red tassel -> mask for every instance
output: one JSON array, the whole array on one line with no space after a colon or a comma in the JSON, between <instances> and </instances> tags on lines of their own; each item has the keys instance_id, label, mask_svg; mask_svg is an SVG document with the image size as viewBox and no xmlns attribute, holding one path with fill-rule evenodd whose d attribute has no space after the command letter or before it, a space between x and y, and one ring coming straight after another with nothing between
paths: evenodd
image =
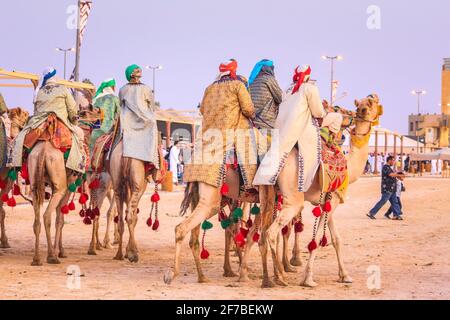
<instances>
[{"instance_id":1,"label":"red tassel","mask_svg":"<svg viewBox=\"0 0 450 320\"><path fill-rule=\"evenodd\" d=\"M65 215L67 215L69 213L69 209L68 205L64 205L61 209L61 213Z\"/></svg>"},{"instance_id":2,"label":"red tassel","mask_svg":"<svg viewBox=\"0 0 450 320\"><path fill-rule=\"evenodd\" d=\"M328 243L328 239L327 239L326 235L324 235L321 240L320 242L320 246L322 247L326 247Z\"/></svg>"},{"instance_id":3,"label":"red tassel","mask_svg":"<svg viewBox=\"0 0 450 320\"><path fill-rule=\"evenodd\" d=\"M313 212L313 215L317 218L321 216L322 215L322 211L320 207L321 206L318 206L314 208L312 212Z\"/></svg>"},{"instance_id":4,"label":"red tassel","mask_svg":"<svg viewBox=\"0 0 450 320\"><path fill-rule=\"evenodd\" d=\"M80 194L82 193L82 189L81 186L77 188L77 193L81 193Z\"/></svg>"},{"instance_id":5,"label":"red tassel","mask_svg":"<svg viewBox=\"0 0 450 320\"><path fill-rule=\"evenodd\" d=\"M27 165L25 162L22 165L21 172L21 176L24 180L28 180L29 179L29 175Z\"/></svg>"},{"instance_id":6,"label":"red tassel","mask_svg":"<svg viewBox=\"0 0 450 320\"><path fill-rule=\"evenodd\" d=\"M74 201L71 201L68 206L68 207L70 211L74 211L76 209Z\"/></svg>"},{"instance_id":7,"label":"red tassel","mask_svg":"<svg viewBox=\"0 0 450 320\"><path fill-rule=\"evenodd\" d=\"M324 206L324 211L328 213L332 211L332 207L330 201L327 201Z\"/></svg>"},{"instance_id":8,"label":"red tassel","mask_svg":"<svg viewBox=\"0 0 450 320\"><path fill-rule=\"evenodd\" d=\"M100 180L97 178L95 179L89 184L89 188L92 189L98 189L100 186Z\"/></svg>"},{"instance_id":9,"label":"red tassel","mask_svg":"<svg viewBox=\"0 0 450 320\"><path fill-rule=\"evenodd\" d=\"M151 202L156 203L160 201L160 197L158 193L154 193L151 198Z\"/></svg>"},{"instance_id":10,"label":"red tassel","mask_svg":"<svg viewBox=\"0 0 450 320\"><path fill-rule=\"evenodd\" d=\"M254 243L259 242L260 236L258 232L256 232L253 236L253 241L256 242Z\"/></svg>"},{"instance_id":11,"label":"red tassel","mask_svg":"<svg viewBox=\"0 0 450 320\"><path fill-rule=\"evenodd\" d=\"M25 179L25 184L28 186L31 184L29 179Z\"/></svg>"},{"instance_id":12,"label":"red tassel","mask_svg":"<svg viewBox=\"0 0 450 320\"><path fill-rule=\"evenodd\" d=\"M116 225L119 221L119 216L115 216L114 219L114 223L116 223Z\"/></svg>"},{"instance_id":13,"label":"red tassel","mask_svg":"<svg viewBox=\"0 0 450 320\"><path fill-rule=\"evenodd\" d=\"M7 185L6 181L5 181L2 179L0 179L0 189L4 189Z\"/></svg>"},{"instance_id":14,"label":"red tassel","mask_svg":"<svg viewBox=\"0 0 450 320\"><path fill-rule=\"evenodd\" d=\"M224 209L220 210L219 215L219 222L222 222L220 221L226 220L227 217L226 216L224 211L222 210Z\"/></svg>"},{"instance_id":15,"label":"red tassel","mask_svg":"<svg viewBox=\"0 0 450 320\"><path fill-rule=\"evenodd\" d=\"M14 197L12 197L7 201L7 205L10 207L16 207L16 201Z\"/></svg>"},{"instance_id":16,"label":"red tassel","mask_svg":"<svg viewBox=\"0 0 450 320\"><path fill-rule=\"evenodd\" d=\"M86 216L93 220L94 218L95 220L95 216L92 209L87 209L86 212Z\"/></svg>"},{"instance_id":17,"label":"red tassel","mask_svg":"<svg viewBox=\"0 0 450 320\"><path fill-rule=\"evenodd\" d=\"M283 198L282 194L278 194L278 203L283 204L284 199Z\"/></svg>"},{"instance_id":18,"label":"red tassel","mask_svg":"<svg viewBox=\"0 0 450 320\"><path fill-rule=\"evenodd\" d=\"M235 238L234 238L236 243L239 247L243 247L245 244L245 238L242 232L240 232L236 234Z\"/></svg>"},{"instance_id":19,"label":"red tassel","mask_svg":"<svg viewBox=\"0 0 450 320\"><path fill-rule=\"evenodd\" d=\"M317 249L318 245L317 247L317 243L315 239L314 239L309 243L308 248L308 249L310 253Z\"/></svg>"},{"instance_id":20,"label":"red tassel","mask_svg":"<svg viewBox=\"0 0 450 320\"><path fill-rule=\"evenodd\" d=\"M289 231L289 227L287 226L285 226L282 230L282 234L283 236L287 235Z\"/></svg>"},{"instance_id":21,"label":"red tassel","mask_svg":"<svg viewBox=\"0 0 450 320\"><path fill-rule=\"evenodd\" d=\"M50 200L51 198L51 194L49 192L45 192L45 200Z\"/></svg>"},{"instance_id":22,"label":"red tassel","mask_svg":"<svg viewBox=\"0 0 450 320\"><path fill-rule=\"evenodd\" d=\"M225 183L224 183L221 188L221 194L224 196L228 194L229 192L229 186Z\"/></svg>"},{"instance_id":23,"label":"red tassel","mask_svg":"<svg viewBox=\"0 0 450 320\"><path fill-rule=\"evenodd\" d=\"M158 219L156 219L153 225L152 229L153 231L157 231L159 227L160 224Z\"/></svg>"},{"instance_id":24,"label":"red tassel","mask_svg":"<svg viewBox=\"0 0 450 320\"><path fill-rule=\"evenodd\" d=\"M294 226L295 230L295 233L300 233L304 231L304 224L302 222L298 221L299 222L296 222Z\"/></svg>"},{"instance_id":25,"label":"red tassel","mask_svg":"<svg viewBox=\"0 0 450 320\"><path fill-rule=\"evenodd\" d=\"M152 219L150 216L147 221L147 225L148 227L152 227L153 223Z\"/></svg>"},{"instance_id":26,"label":"red tassel","mask_svg":"<svg viewBox=\"0 0 450 320\"><path fill-rule=\"evenodd\" d=\"M246 239L248 234L249 230L244 228L240 228L240 232L241 232L244 238L245 239Z\"/></svg>"},{"instance_id":27,"label":"red tassel","mask_svg":"<svg viewBox=\"0 0 450 320\"><path fill-rule=\"evenodd\" d=\"M201 252L200 256L202 260L204 260L208 259L210 255L208 251L209 250L203 249Z\"/></svg>"},{"instance_id":28,"label":"red tassel","mask_svg":"<svg viewBox=\"0 0 450 320\"><path fill-rule=\"evenodd\" d=\"M81 218L84 218L85 216L85 210L83 209L81 210L80 210L79 214Z\"/></svg>"},{"instance_id":29,"label":"red tassel","mask_svg":"<svg viewBox=\"0 0 450 320\"><path fill-rule=\"evenodd\" d=\"M79 199L79 203L82 205L86 204L88 200L88 198L89 198L87 194L83 193L83 195L82 193Z\"/></svg>"},{"instance_id":30,"label":"red tassel","mask_svg":"<svg viewBox=\"0 0 450 320\"><path fill-rule=\"evenodd\" d=\"M16 184L14 184L13 187L13 195L15 196L19 196L21 194L19 186Z\"/></svg>"},{"instance_id":31,"label":"red tassel","mask_svg":"<svg viewBox=\"0 0 450 320\"><path fill-rule=\"evenodd\" d=\"M86 225L91 225L92 223L91 219L87 216L83 219L83 223Z\"/></svg>"},{"instance_id":32,"label":"red tassel","mask_svg":"<svg viewBox=\"0 0 450 320\"><path fill-rule=\"evenodd\" d=\"M3 202L7 203L9 201L9 197L8 194L3 194L1 198Z\"/></svg>"}]
</instances>

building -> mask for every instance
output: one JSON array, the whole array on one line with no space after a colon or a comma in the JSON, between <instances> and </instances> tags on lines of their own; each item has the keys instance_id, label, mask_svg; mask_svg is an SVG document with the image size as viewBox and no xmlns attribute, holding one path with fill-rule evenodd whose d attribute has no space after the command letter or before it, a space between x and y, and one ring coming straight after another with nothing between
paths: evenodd
<instances>
[{"instance_id":1,"label":"building","mask_svg":"<svg viewBox=\"0 0 450 320\"><path fill-rule=\"evenodd\" d=\"M450 122L450 58L445 58L442 70L442 89L441 112L440 114L413 114L409 116L409 122L408 126L409 136L425 144L425 149L431 150L447 147L449 146ZM427 150L419 150L423 152Z\"/></svg>"}]
</instances>

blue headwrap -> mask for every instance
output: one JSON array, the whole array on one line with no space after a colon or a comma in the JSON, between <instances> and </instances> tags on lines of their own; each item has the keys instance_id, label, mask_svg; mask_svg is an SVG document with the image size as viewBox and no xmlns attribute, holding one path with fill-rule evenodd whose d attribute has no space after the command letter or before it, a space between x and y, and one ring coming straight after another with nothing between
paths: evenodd
<instances>
[{"instance_id":1,"label":"blue headwrap","mask_svg":"<svg viewBox=\"0 0 450 320\"><path fill-rule=\"evenodd\" d=\"M42 85L41 87L44 87L49 79L50 79L56 75L56 69L52 68L48 68L44 71L44 75Z\"/></svg>"},{"instance_id":2,"label":"blue headwrap","mask_svg":"<svg viewBox=\"0 0 450 320\"><path fill-rule=\"evenodd\" d=\"M257 77L261 71L261 69L265 66L269 67L273 67L274 65L273 61L265 59L263 59L255 65L249 79L248 84L249 85L251 85Z\"/></svg>"}]
</instances>

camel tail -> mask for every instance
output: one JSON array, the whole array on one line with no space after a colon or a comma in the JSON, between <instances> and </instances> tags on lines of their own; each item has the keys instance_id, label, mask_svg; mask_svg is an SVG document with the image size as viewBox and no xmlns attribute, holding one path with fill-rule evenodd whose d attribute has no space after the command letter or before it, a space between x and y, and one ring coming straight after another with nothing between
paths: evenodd
<instances>
[{"instance_id":1,"label":"camel tail","mask_svg":"<svg viewBox=\"0 0 450 320\"><path fill-rule=\"evenodd\" d=\"M36 170L34 179L33 184L33 189L35 194L36 200L38 206L42 206L45 198L45 186L44 179L46 166L45 165L45 152L41 152L38 156Z\"/></svg>"},{"instance_id":2,"label":"camel tail","mask_svg":"<svg viewBox=\"0 0 450 320\"><path fill-rule=\"evenodd\" d=\"M184 198L181 204L180 211L180 216L184 216L190 207L192 212L196 208L199 202L199 186L198 182L189 182L186 187L185 189L185 193Z\"/></svg>"}]
</instances>

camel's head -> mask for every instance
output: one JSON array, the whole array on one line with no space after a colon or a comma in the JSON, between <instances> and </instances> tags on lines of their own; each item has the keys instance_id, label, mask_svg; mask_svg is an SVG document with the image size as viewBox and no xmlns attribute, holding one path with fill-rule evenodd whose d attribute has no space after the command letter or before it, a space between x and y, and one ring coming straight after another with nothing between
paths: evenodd
<instances>
[{"instance_id":1,"label":"camel's head","mask_svg":"<svg viewBox=\"0 0 450 320\"><path fill-rule=\"evenodd\" d=\"M8 116L11 121L11 123L17 126L19 130L23 129L27 123L29 119L29 113L25 110L21 109L23 108L17 107L19 108L15 108L8 110Z\"/></svg>"},{"instance_id":2,"label":"camel's head","mask_svg":"<svg viewBox=\"0 0 450 320\"><path fill-rule=\"evenodd\" d=\"M367 97L361 100L355 100L355 104L357 108L356 113L356 119L358 120L372 123L374 125L378 125L379 121L379 117L383 114L383 106L379 103L379 99L376 94L372 94Z\"/></svg>"}]
</instances>

